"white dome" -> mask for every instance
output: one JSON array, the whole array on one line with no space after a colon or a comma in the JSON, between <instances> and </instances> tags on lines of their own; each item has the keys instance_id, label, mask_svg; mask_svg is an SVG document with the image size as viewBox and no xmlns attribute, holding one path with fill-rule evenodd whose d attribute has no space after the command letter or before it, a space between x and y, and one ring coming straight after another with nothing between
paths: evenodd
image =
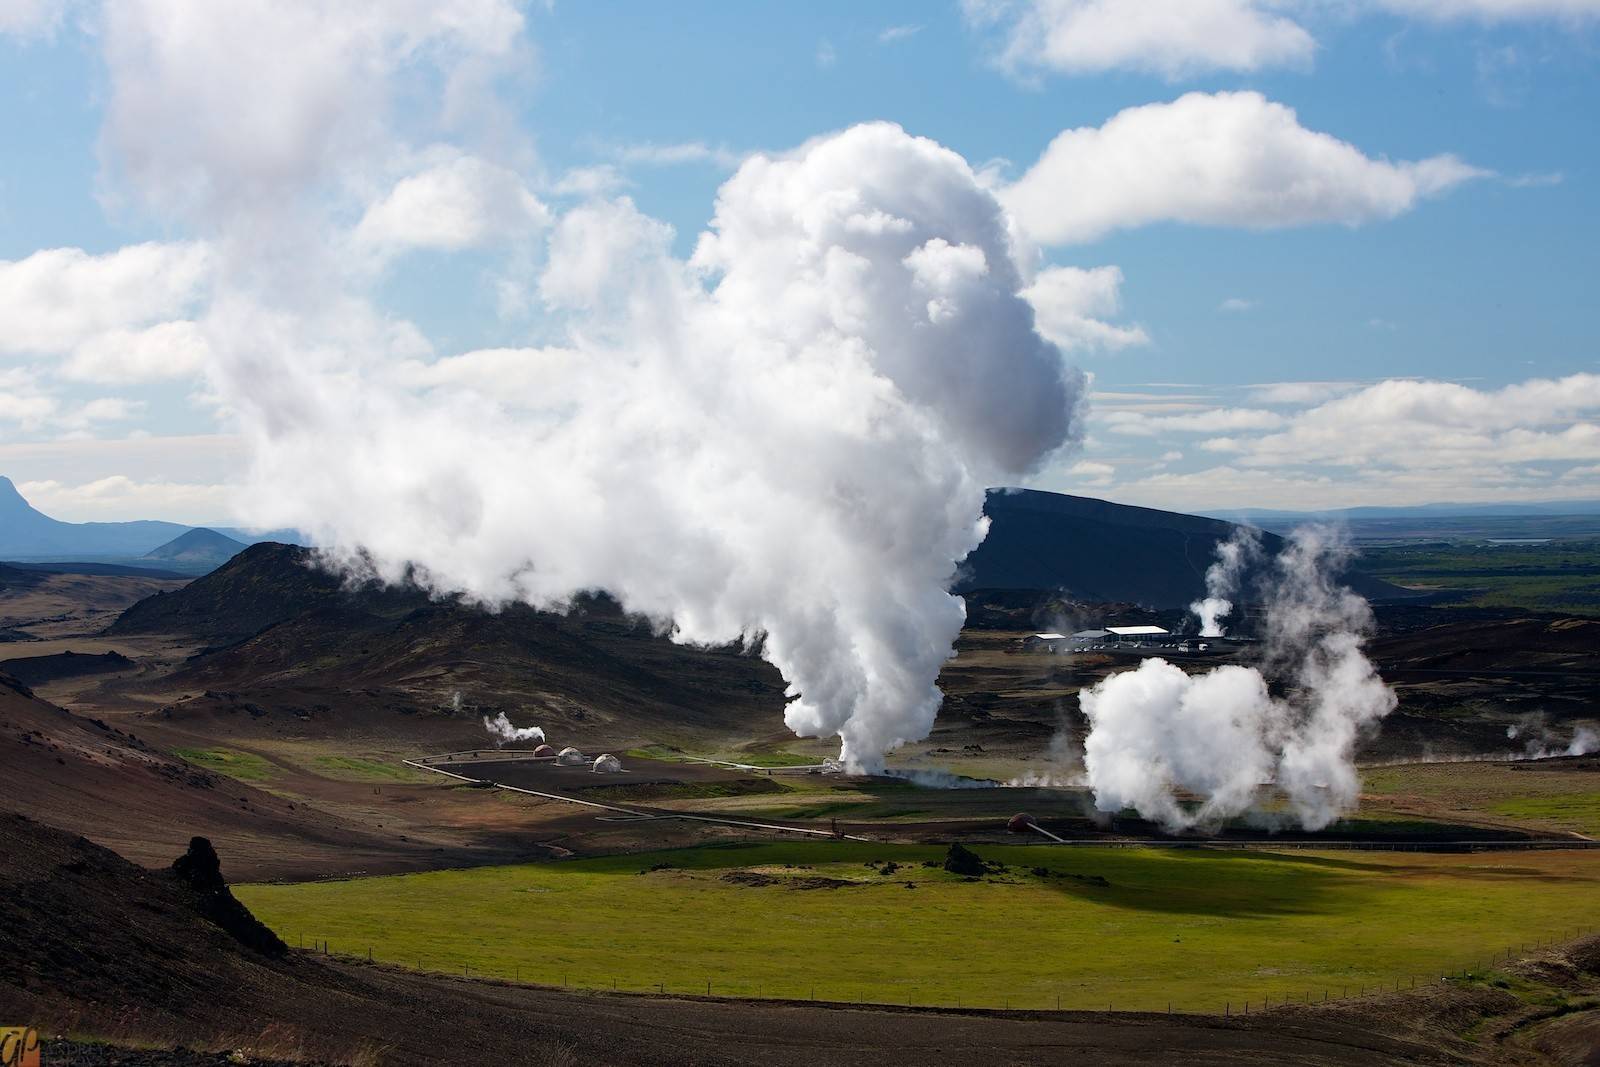
<instances>
[{"instance_id":1,"label":"white dome","mask_svg":"<svg viewBox=\"0 0 1600 1067\"><path fill-rule=\"evenodd\" d=\"M612 754L602 754L594 760L592 767L594 773L620 773L622 769L621 762Z\"/></svg>"},{"instance_id":2,"label":"white dome","mask_svg":"<svg viewBox=\"0 0 1600 1067\"><path fill-rule=\"evenodd\" d=\"M572 747L565 747L557 754L557 762L562 765L580 765L588 762L588 758L580 751Z\"/></svg>"}]
</instances>

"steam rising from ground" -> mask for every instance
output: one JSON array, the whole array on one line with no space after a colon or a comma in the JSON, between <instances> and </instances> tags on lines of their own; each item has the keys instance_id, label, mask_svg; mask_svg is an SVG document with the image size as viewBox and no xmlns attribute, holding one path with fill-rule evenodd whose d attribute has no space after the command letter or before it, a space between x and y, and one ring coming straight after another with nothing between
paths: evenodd
<instances>
[{"instance_id":1,"label":"steam rising from ground","mask_svg":"<svg viewBox=\"0 0 1600 1067\"><path fill-rule=\"evenodd\" d=\"M493 129L495 78L514 67L522 16L507 0L460 0L456 4L203 5L136 0L108 8L104 31L111 95L104 144L110 166L144 207L204 234L218 255L214 299L203 323L213 391L253 446L254 470L240 502L251 524L306 529L350 572L456 592L493 606L514 601L560 610L579 592L603 588L685 644L749 643L789 682L785 721L798 735L841 737L841 757L853 770L878 770L885 752L928 733L942 698L934 682L964 619L963 602L947 593L956 564L984 538L984 487L1027 472L1074 438L1084 379L1037 333L1007 215L960 155L885 123L857 126L778 156L753 156L719 191L713 219L687 260L672 253L673 232L623 198L590 200L559 215L545 239L525 235L520 261L543 264L529 293L502 279L502 303L544 302L556 343L437 357L417 328L385 318L368 298L384 255L365 246L359 222L382 205L385 232L438 248L501 237L503 216L537 228L553 217L517 185L517 147ZM456 215L400 216L443 199L463 220L445 236L434 232ZM475 162L453 143L475 138L499 159ZM468 171L495 181L438 181ZM462 201L492 194L498 208Z\"/></svg>"},{"instance_id":2,"label":"steam rising from ground","mask_svg":"<svg viewBox=\"0 0 1600 1067\"><path fill-rule=\"evenodd\" d=\"M1550 730L1542 713L1528 716L1507 728L1507 739L1523 741L1524 747L1521 758L1532 759L1541 759L1559 756L1581 756L1600 750L1600 732L1588 725L1579 725L1575 727L1569 741L1563 747L1561 741Z\"/></svg>"},{"instance_id":3,"label":"steam rising from ground","mask_svg":"<svg viewBox=\"0 0 1600 1067\"><path fill-rule=\"evenodd\" d=\"M497 747L507 743L523 742L528 741L541 742L545 741L545 732L539 727L516 727L504 712L500 712L494 717L484 716L482 720L485 728L496 740Z\"/></svg>"},{"instance_id":4,"label":"steam rising from ground","mask_svg":"<svg viewBox=\"0 0 1600 1067\"><path fill-rule=\"evenodd\" d=\"M1116 673L1079 696L1091 729L1085 741L1085 766L1098 810L1113 812L1129 807L1173 830L1214 824L1252 808L1264 786L1272 782L1284 793L1295 818L1305 829L1321 829L1355 806L1359 785L1352 757L1359 733L1394 709L1396 700L1361 650L1373 620L1367 602L1333 580L1350 554L1346 543L1326 530L1300 529L1276 560L1267 599L1265 653L1261 668L1227 665L1193 677L1160 658L1146 659L1137 670ZM1268 677L1286 687L1283 697L1269 691ZM1180 803L1180 792L1199 799L1196 807Z\"/></svg>"},{"instance_id":5,"label":"steam rising from ground","mask_svg":"<svg viewBox=\"0 0 1600 1067\"><path fill-rule=\"evenodd\" d=\"M1207 597L1191 604L1190 609L1200 620L1201 628L1199 636L1220 638L1226 635L1220 620L1232 613L1234 605L1230 598L1236 594L1245 569L1259 559L1261 553L1259 532L1251 527L1238 525L1228 540L1217 545L1216 558L1206 572Z\"/></svg>"}]
</instances>

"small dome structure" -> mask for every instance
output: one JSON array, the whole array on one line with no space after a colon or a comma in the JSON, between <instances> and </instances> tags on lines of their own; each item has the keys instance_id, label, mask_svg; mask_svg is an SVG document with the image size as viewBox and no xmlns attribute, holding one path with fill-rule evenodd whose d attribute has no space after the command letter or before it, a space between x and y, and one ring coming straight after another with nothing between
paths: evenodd
<instances>
[{"instance_id":1,"label":"small dome structure","mask_svg":"<svg viewBox=\"0 0 1600 1067\"><path fill-rule=\"evenodd\" d=\"M1033 817L1025 813L1019 813L1012 816L1007 822L1007 831L1015 833L1027 833L1034 825Z\"/></svg>"},{"instance_id":2,"label":"small dome structure","mask_svg":"<svg viewBox=\"0 0 1600 1067\"><path fill-rule=\"evenodd\" d=\"M623 767L615 755L607 754L602 754L593 761L592 771L596 773L609 774L621 773Z\"/></svg>"},{"instance_id":3,"label":"small dome structure","mask_svg":"<svg viewBox=\"0 0 1600 1067\"><path fill-rule=\"evenodd\" d=\"M566 766L578 766L589 762L587 757L574 747L566 747L561 750L557 756L557 763Z\"/></svg>"},{"instance_id":4,"label":"small dome structure","mask_svg":"<svg viewBox=\"0 0 1600 1067\"><path fill-rule=\"evenodd\" d=\"M548 744L540 744L534 750L533 754L535 758L546 758L556 756L556 750Z\"/></svg>"}]
</instances>

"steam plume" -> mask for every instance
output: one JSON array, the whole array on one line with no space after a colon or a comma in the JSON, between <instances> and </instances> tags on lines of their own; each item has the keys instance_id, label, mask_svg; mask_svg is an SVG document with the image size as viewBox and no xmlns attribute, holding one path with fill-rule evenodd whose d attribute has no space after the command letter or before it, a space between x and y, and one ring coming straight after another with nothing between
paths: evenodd
<instances>
[{"instance_id":1,"label":"steam plume","mask_svg":"<svg viewBox=\"0 0 1600 1067\"><path fill-rule=\"evenodd\" d=\"M496 747L509 743L529 741L540 742L545 741L545 732L539 727L515 727L504 712L500 712L494 717L484 716L482 720L485 728L496 740Z\"/></svg>"},{"instance_id":2,"label":"steam plume","mask_svg":"<svg viewBox=\"0 0 1600 1067\"><path fill-rule=\"evenodd\" d=\"M495 191L533 225L548 217L521 195L502 195L519 146L468 127L478 116L499 114L494 78L512 67L523 18L509 0L461 0L446 7L417 3L191 5L170 0L131 0L108 9L104 37L111 83L106 156L144 206L203 233L219 255L214 301L202 325L212 355L211 386L253 448L253 475L238 499L245 522L306 529L347 569L481 600L561 610L579 592L603 588L686 644L754 643L788 680L786 722L798 735L840 737L842 760L854 770L877 770L886 751L928 734L942 698L934 682L963 620L963 604L947 592L956 564L984 538L984 487L1029 471L1074 437L1084 381L1036 331L1007 215L959 154L885 123L857 126L780 155L751 157L719 191L713 219L687 260L672 254L673 231L623 199L589 201L558 217L545 240L516 250L520 262L543 262L536 289L554 324L552 345L437 356L415 326L387 318L367 298L375 282L355 224L381 201L388 231L437 235L438 218L412 228L390 215L431 198ZM494 183L439 182L439 158L460 159L475 135ZM478 241L497 227L472 224L451 231L450 242Z\"/></svg>"},{"instance_id":3,"label":"steam plume","mask_svg":"<svg viewBox=\"0 0 1600 1067\"><path fill-rule=\"evenodd\" d=\"M1373 622L1368 604L1332 578L1348 559L1348 545L1327 530L1298 529L1276 561L1267 599L1265 655L1261 668L1227 665L1193 677L1160 658L1146 659L1137 670L1116 673L1079 696L1091 729L1085 743L1085 767L1098 809L1112 813L1128 806L1171 829L1213 825L1254 806L1263 786L1273 782L1283 793L1298 824L1320 830L1355 805L1359 784L1352 757L1360 731L1392 711L1396 699L1360 650ZM1284 697L1274 697L1268 687L1269 675L1287 688ZM1180 803L1180 792L1199 798L1193 809Z\"/></svg>"},{"instance_id":4,"label":"steam plume","mask_svg":"<svg viewBox=\"0 0 1600 1067\"><path fill-rule=\"evenodd\" d=\"M1232 612L1234 605L1230 598L1235 594L1245 569L1260 557L1260 535L1254 528L1241 525L1235 527L1231 537L1216 546L1216 558L1208 568L1206 575L1207 596L1191 604L1190 609L1201 621L1200 637L1224 637L1225 633L1220 620Z\"/></svg>"}]
</instances>

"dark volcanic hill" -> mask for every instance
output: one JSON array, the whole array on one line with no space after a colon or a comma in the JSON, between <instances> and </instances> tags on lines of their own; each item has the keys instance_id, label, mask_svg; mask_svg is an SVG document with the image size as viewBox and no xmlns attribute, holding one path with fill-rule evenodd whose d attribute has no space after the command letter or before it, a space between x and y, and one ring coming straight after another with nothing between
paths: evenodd
<instances>
[{"instance_id":1,"label":"dark volcanic hill","mask_svg":"<svg viewBox=\"0 0 1600 1067\"><path fill-rule=\"evenodd\" d=\"M261 543L179 590L150 597L129 608L109 629L112 634L167 633L198 638L211 646L168 680L171 685L226 695L228 708L246 700L302 723L324 716L355 716L353 691L394 711L413 712L438 709L457 692L480 709L529 710L541 724L582 722L589 731L604 725L625 733L633 722L683 730L776 721L781 715L784 684L774 669L757 657L736 648L704 649L675 644L603 596L583 598L565 616L514 604L496 612L407 586L347 585L339 576L317 568L310 549ZM303 695L291 710L280 707L291 691Z\"/></svg>"},{"instance_id":2,"label":"dark volcanic hill","mask_svg":"<svg viewBox=\"0 0 1600 1067\"><path fill-rule=\"evenodd\" d=\"M201 567L212 569L226 562L245 549L247 545L208 528L195 528L145 554L142 558L190 567Z\"/></svg>"},{"instance_id":3,"label":"dark volcanic hill","mask_svg":"<svg viewBox=\"0 0 1600 1067\"><path fill-rule=\"evenodd\" d=\"M1038 490L990 490L985 507L992 524L987 538L963 563L958 591L1021 590L1057 591L1077 601L1138 604L1153 608L1182 608L1205 594L1204 574L1214 559L1217 544L1232 537L1235 523ZM1344 579L1354 590L1373 600L1412 596L1405 589L1351 572ZM1276 555L1286 543L1276 534L1262 533L1262 544L1268 555ZM1246 575L1246 589L1256 575Z\"/></svg>"}]
</instances>

